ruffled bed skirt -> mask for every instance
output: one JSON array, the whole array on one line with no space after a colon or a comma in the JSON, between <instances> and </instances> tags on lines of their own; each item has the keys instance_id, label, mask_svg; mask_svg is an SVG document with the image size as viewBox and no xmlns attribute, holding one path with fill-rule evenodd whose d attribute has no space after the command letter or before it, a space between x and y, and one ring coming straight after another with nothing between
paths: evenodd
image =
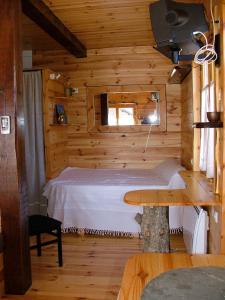
<instances>
[{"instance_id":1,"label":"ruffled bed skirt","mask_svg":"<svg viewBox=\"0 0 225 300\"><path fill-rule=\"evenodd\" d=\"M136 237L141 238L141 233L122 232L120 231L101 230L92 229L82 228L70 227L62 230L63 233L76 233L80 235L91 235L100 236L111 237L116 238L114 237L122 238L120 237L129 238L134 238ZM170 229L170 234L179 234L183 232L183 228L181 226L180 228L172 229Z\"/></svg>"},{"instance_id":2,"label":"ruffled bed skirt","mask_svg":"<svg viewBox=\"0 0 225 300\"><path fill-rule=\"evenodd\" d=\"M102 230L91 229L83 228L69 227L71 228L66 228L61 232L66 233L76 233L80 235L93 235L98 236L113 237L125 237L129 238L140 237L140 234L138 233L122 232L118 231Z\"/></svg>"}]
</instances>

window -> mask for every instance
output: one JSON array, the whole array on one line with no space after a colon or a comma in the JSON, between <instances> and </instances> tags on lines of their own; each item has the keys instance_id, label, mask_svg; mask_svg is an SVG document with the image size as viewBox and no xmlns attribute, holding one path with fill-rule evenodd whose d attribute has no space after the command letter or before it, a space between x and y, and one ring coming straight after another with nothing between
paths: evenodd
<instances>
[{"instance_id":1,"label":"window","mask_svg":"<svg viewBox=\"0 0 225 300\"><path fill-rule=\"evenodd\" d=\"M214 178L215 166L215 152L214 154L215 144L214 140L215 138L215 133L214 129L210 128L202 128L201 131L200 154L200 170L206 172L207 178ZM208 66L206 63L202 68L202 79L201 102L201 122L208 122L207 116L207 112L215 111L215 91L214 82L209 83L209 77Z\"/></svg>"}]
</instances>

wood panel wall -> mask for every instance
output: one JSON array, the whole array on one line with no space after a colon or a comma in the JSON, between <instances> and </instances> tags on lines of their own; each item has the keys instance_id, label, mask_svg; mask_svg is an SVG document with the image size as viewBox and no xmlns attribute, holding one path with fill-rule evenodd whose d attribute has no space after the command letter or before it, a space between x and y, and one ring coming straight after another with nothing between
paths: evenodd
<instances>
[{"instance_id":1,"label":"wood panel wall","mask_svg":"<svg viewBox=\"0 0 225 300\"><path fill-rule=\"evenodd\" d=\"M180 114L181 110L180 97L181 90L179 85L168 85L166 89L167 101L167 131L159 133L152 132L149 141L149 145L146 152L144 152L148 132L106 132L87 132L86 100L82 109L85 114L82 118L76 105L73 105L74 111L73 113L70 106L70 114L79 115L78 119L80 123L69 127L68 145L69 165L74 166L94 168L150 168L156 165L165 159L173 157L180 159ZM77 95L77 102L81 103L80 95ZM87 89L82 89L84 94Z\"/></svg>"},{"instance_id":2,"label":"wood panel wall","mask_svg":"<svg viewBox=\"0 0 225 300\"><path fill-rule=\"evenodd\" d=\"M56 71L63 72L66 76L70 78L71 86L79 88L79 93L74 95L73 100L68 103L68 116L70 120L70 125L68 129L67 152L70 166L97 168L149 168L156 165L165 159L173 157L174 158L180 159L181 144L181 85L167 85L168 75L172 68L170 61L159 54L151 47L127 47L125 48L111 48L88 51L88 55L87 59L77 59L62 51L46 52L36 52L34 56L34 61L37 66L47 66ZM167 111L166 116L167 124L167 128L166 132L152 133L150 137L148 149L144 152L148 132L141 132L99 133L101 132L93 133L88 132L87 107L87 87L93 86L114 85L132 85L135 84L158 84L166 86ZM50 146L47 159L49 162L54 159L54 150L55 146L54 143ZM59 147L58 159L60 160L60 156L66 153L64 146ZM48 127L46 128L50 139L56 132ZM52 167L49 171L49 176L53 177L57 168Z\"/></svg>"},{"instance_id":3,"label":"wood panel wall","mask_svg":"<svg viewBox=\"0 0 225 300\"><path fill-rule=\"evenodd\" d=\"M46 178L49 179L58 175L64 168L68 166L67 144L68 132L68 125L60 125L54 124L54 114L55 104L63 104L66 112L68 111L68 100L63 98L58 98L64 96L64 80L50 80L50 74L53 73L51 70L47 69L42 71L43 81L43 91L44 95L43 99L44 125L45 152L46 170Z\"/></svg>"}]
</instances>

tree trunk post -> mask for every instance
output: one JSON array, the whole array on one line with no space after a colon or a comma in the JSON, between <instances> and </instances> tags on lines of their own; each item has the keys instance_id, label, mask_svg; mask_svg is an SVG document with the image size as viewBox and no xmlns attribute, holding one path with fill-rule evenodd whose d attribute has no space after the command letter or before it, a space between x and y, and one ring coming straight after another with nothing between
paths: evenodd
<instances>
[{"instance_id":1,"label":"tree trunk post","mask_svg":"<svg viewBox=\"0 0 225 300\"><path fill-rule=\"evenodd\" d=\"M142 218L141 223L141 231L143 236L144 242L144 252L151 252L170 253L169 225L169 207L148 207L144 206Z\"/></svg>"}]
</instances>

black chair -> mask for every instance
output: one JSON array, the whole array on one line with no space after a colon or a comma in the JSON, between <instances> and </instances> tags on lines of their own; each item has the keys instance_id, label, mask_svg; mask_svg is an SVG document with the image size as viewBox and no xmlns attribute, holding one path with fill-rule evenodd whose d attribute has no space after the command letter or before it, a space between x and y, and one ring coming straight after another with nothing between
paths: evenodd
<instances>
[{"instance_id":1,"label":"black chair","mask_svg":"<svg viewBox=\"0 0 225 300\"><path fill-rule=\"evenodd\" d=\"M31 236L35 236L36 234L36 238L37 244L30 247L30 249L37 249L37 255L41 257L41 247L55 243L58 243L58 260L59 266L63 266L62 251L61 229L61 222L47 216L39 215L33 215L29 217L29 235ZM41 234L43 233L47 233L56 237L56 239L44 242L41 242Z\"/></svg>"}]
</instances>

